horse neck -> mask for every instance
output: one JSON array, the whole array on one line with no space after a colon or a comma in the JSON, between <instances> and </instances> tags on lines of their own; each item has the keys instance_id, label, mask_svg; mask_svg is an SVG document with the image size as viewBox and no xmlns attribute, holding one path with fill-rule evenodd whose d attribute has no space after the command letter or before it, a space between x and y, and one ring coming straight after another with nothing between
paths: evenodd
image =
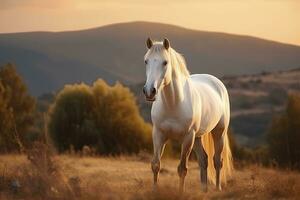
<instances>
[{"instance_id":1,"label":"horse neck","mask_svg":"<svg viewBox=\"0 0 300 200\"><path fill-rule=\"evenodd\" d=\"M170 108L171 109L176 107L180 105L180 103L182 103L184 99L184 86L187 80L188 79L177 71L176 70L172 70L172 79L169 84L165 85L161 91L161 97L162 101L166 108Z\"/></svg>"}]
</instances>

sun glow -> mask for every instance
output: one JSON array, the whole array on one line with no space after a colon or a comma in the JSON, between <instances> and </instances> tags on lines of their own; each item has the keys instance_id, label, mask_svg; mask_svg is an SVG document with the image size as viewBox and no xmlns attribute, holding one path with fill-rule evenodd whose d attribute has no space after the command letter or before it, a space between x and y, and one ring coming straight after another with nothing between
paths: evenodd
<instances>
[{"instance_id":1,"label":"sun glow","mask_svg":"<svg viewBox=\"0 0 300 200\"><path fill-rule=\"evenodd\" d=\"M167 0L163 1L155 0L149 1L127 0L103 0L99 1L95 0L25 0L21 1L15 0L1 0L0 5L0 32L10 32L33 31L41 30L46 31L58 31L80 29L87 28L120 22L135 21L153 21L174 24L193 29L224 32L248 35L289 43L300 45L300 1L296 0L217 0L210 1L206 0L188 0L184 1L174 0Z\"/></svg>"}]
</instances>

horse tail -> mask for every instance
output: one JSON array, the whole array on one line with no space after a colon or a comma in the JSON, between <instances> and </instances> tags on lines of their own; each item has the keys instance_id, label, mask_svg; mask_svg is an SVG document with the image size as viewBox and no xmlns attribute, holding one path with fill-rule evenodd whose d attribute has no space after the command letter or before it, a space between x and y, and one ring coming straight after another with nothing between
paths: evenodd
<instances>
[{"instance_id":1,"label":"horse tail","mask_svg":"<svg viewBox=\"0 0 300 200\"><path fill-rule=\"evenodd\" d=\"M223 140L224 144L222 154L221 154L223 161L223 166L221 172L221 179L224 184L226 184L227 180L231 177L234 169L233 162L232 152L231 152L229 136L228 137L228 132L230 117L230 106L229 97L226 88L225 89L224 97L225 103L224 114L225 122L225 126L222 136L223 134Z\"/></svg>"},{"instance_id":2,"label":"horse tail","mask_svg":"<svg viewBox=\"0 0 300 200\"><path fill-rule=\"evenodd\" d=\"M228 136L228 126L224 131L224 145L222 153L223 165L221 172L221 178L223 183L226 184L228 178L232 176L233 168L234 170L233 164L233 160L231 151L230 146L230 144Z\"/></svg>"},{"instance_id":3,"label":"horse tail","mask_svg":"<svg viewBox=\"0 0 300 200\"><path fill-rule=\"evenodd\" d=\"M229 139L228 136L228 130L230 114L229 100L227 92L226 91L224 99L225 100L224 121L224 125L225 125L223 133L222 132L223 144L224 144L223 149L221 156L221 157L223 161L223 165L221 171L221 182L225 185L228 179L232 174L234 168L233 167L233 162ZM208 133L201 136L203 146L207 154L208 158L208 167L207 171L208 175L208 179L211 183L216 184L215 181L216 177L213 159L214 153L214 143L212 135L212 133Z\"/></svg>"},{"instance_id":4,"label":"horse tail","mask_svg":"<svg viewBox=\"0 0 300 200\"><path fill-rule=\"evenodd\" d=\"M207 171L208 179L211 183L215 184L215 171L213 162L214 148L214 144L213 140L212 135L211 133L208 133L201 136L201 138L203 147L208 157L208 166Z\"/></svg>"}]
</instances>

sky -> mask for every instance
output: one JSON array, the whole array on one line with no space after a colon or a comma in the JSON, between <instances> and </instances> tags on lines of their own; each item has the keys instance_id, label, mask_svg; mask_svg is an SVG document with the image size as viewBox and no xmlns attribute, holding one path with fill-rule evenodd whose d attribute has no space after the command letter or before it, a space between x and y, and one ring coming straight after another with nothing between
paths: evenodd
<instances>
[{"instance_id":1,"label":"sky","mask_svg":"<svg viewBox=\"0 0 300 200\"><path fill-rule=\"evenodd\" d=\"M122 22L139 21L144 21L159 22L177 25L192 29L221 32L253 36L277 41L285 43L300 45L300 0L0 0L0 33L36 31L54 31L77 30L84 29Z\"/></svg>"}]
</instances>

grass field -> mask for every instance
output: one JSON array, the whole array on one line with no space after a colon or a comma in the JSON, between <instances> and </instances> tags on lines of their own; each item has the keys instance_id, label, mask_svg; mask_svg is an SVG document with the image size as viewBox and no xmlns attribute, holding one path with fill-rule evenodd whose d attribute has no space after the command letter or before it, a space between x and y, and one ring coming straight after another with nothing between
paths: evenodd
<instances>
[{"instance_id":1,"label":"grass field","mask_svg":"<svg viewBox=\"0 0 300 200\"><path fill-rule=\"evenodd\" d=\"M108 157L104 158L96 157L85 157L65 155L54 157L52 161L55 170L51 170L51 167L40 169L32 164L25 156L17 155L0 155L0 198L5 200L10 199L111 199L109 200L121 199L224 199L300 199L300 174L296 172L264 168L255 165L240 167L234 171L234 176L229 181L227 185L223 187L223 191L219 192L215 190L213 185L209 185L209 191L206 193L201 192L200 188L198 167L195 161L190 161L188 174L186 180L186 192L181 196L177 191L178 182L177 169L178 160L168 159L163 159L162 164L162 168L158 190L152 191L152 174L150 167L149 156L134 156ZM50 165L46 161L43 165Z\"/></svg>"}]
</instances>

